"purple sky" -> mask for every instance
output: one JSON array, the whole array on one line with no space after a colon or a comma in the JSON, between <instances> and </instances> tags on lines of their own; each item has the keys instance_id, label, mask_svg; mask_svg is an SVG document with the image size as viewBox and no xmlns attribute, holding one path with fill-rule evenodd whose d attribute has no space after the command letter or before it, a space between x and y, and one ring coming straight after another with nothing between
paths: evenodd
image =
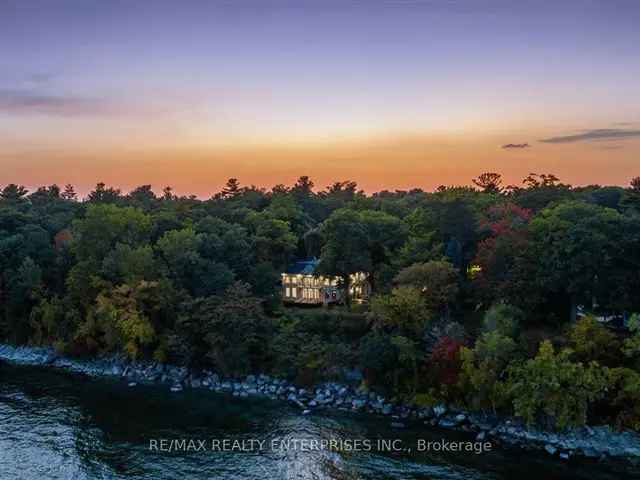
<instances>
[{"instance_id":1,"label":"purple sky","mask_svg":"<svg viewBox=\"0 0 640 480\"><path fill-rule=\"evenodd\" d=\"M356 169L337 168L337 176L359 174L367 187L400 187L421 176L440 176L466 183L476 157L513 176L541 168L558 170L574 182L606 181L624 184L640 154L640 1L372 1L220 2L52 0L0 0L0 160L11 180L29 184L69 180L88 186L103 178L129 186L125 165L133 166L132 181L149 181L171 183L174 172L187 172L175 178L182 188L189 191L189 176L203 170L211 188L238 171L254 184L288 180L302 164L286 156L288 150L340 166L340 158L360 167ZM404 169L386 176L376 173L377 164L389 169L394 161L391 151L406 154ZM529 143L529 148L499 149L507 143ZM611 164L604 180L597 167L605 162ZM194 188L204 194L208 187L194 179ZM60 161L70 173L62 179Z\"/></svg>"}]
</instances>

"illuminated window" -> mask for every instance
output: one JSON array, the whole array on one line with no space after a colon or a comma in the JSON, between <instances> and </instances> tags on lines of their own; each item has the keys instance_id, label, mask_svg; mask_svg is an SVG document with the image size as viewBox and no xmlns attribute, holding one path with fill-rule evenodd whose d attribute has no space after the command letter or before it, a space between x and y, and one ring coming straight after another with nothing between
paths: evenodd
<instances>
[{"instance_id":1,"label":"illuminated window","mask_svg":"<svg viewBox=\"0 0 640 480\"><path fill-rule=\"evenodd\" d=\"M286 291L285 295L286 297L290 297L291 295L291 289L288 287L286 287Z\"/></svg>"},{"instance_id":2,"label":"illuminated window","mask_svg":"<svg viewBox=\"0 0 640 480\"><path fill-rule=\"evenodd\" d=\"M470 265L467 270L467 273L468 277L472 279L482 272L482 269L480 265L479 265L473 264L475 265Z\"/></svg>"},{"instance_id":3,"label":"illuminated window","mask_svg":"<svg viewBox=\"0 0 640 480\"><path fill-rule=\"evenodd\" d=\"M297 290L294 286L291 290L292 294L291 296L293 297L297 297Z\"/></svg>"}]
</instances>

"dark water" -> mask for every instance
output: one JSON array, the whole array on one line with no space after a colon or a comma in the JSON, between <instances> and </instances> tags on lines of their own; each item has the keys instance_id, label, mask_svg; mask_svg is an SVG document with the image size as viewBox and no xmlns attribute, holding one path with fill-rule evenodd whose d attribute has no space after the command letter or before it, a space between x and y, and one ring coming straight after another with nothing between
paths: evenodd
<instances>
[{"instance_id":1,"label":"dark water","mask_svg":"<svg viewBox=\"0 0 640 480\"><path fill-rule=\"evenodd\" d=\"M346 414L301 416L299 411L284 404L266 400L242 399L202 391L173 394L160 387L129 387L118 381L88 378L41 367L20 367L0 363L0 479L261 479L520 479L599 479L632 478L637 472L595 464L557 462L540 455L500 450L478 455L471 453L437 453L415 452L416 440L474 440L471 436L423 428L397 430L390 428L388 420ZM323 449L307 451L268 448L274 439L368 440L374 443L380 438L402 440L402 446L413 451L397 453L373 451L338 453ZM150 450L150 440L179 439L206 440L207 451L163 452ZM266 447L248 452L211 452L212 439L263 440Z\"/></svg>"}]
</instances>

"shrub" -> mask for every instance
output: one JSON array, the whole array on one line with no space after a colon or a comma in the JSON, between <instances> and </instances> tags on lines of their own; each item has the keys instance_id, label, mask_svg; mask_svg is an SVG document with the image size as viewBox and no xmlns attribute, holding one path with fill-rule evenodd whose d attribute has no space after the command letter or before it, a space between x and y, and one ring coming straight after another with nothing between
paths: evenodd
<instances>
[{"instance_id":1,"label":"shrub","mask_svg":"<svg viewBox=\"0 0 640 480\"><path fill-rule=\"evenodd\" d=\"M633 335L629 338L625 339L622 350L625 356L629 358L636 359L640 356L640 317L638 314L634 314L631 318L629 328Z\"/></svg>"},{"instance_id":2,"label":"shrub","mask_svg":"<svg viewBox=\"0 0 640 480\"><path fill-rule=\"evenodd\" d=\"M409 391L413 395L415 394L418 382L418 360L420 355L415 342L407 337L397 335L391 337L391 344L395 347L398 360L398 368L396 368L394 382L397 390L400 385L402 391Z\"/></svg>"},{"instance_id":3,"label":"shrub","mask_svg":"<svg viewBox=\"0 0 640 480\"><path fill-rule=\"evenodd\" d=\"M325 371L327 352L327 343L318 335L305 332L292 326L285 326L275 336L271 347L274 360L273 371L276 375L284 376L304 385L309 385L321 380Z\"/></svg>"},{"instance_id":4,"label":"shrub","mask_svg":"<svg viewBox=\"0 0 640 480\"><path fill-rule=\"evenodd\" d=\"M616 336L605 327L597 322L596 318L590 317L583 317L570 327L567 333L569 344L573 350L575 359L585 362L593 360L605 365L612 366L619 361L619 350L620 346Z\"/></svg>"},{"instance_id":5,"label":"shrub","mask_svg":"<svg viewBox=\"0 0 640 480\"><path fill-rule=\"evenodd\" d=\"M458 385L461 366L461 362L459 353L464 344L462 342L449 337L442 337L434 347L426 366L427 381L441 401L453 402L457 401L459 396Z\"/></svg>"},{"instance_id":6,"label":"shrub","mask_svg":"<svg viewBox=\"0 0 640 480\"><path fill-rule=\"evenodd\" d=\"M431 317L431 313L426 302L419 289L415 287L405 286L401 286L393 289L392 293L388 295L380 295L372 299L371 308L373 315L379 326L390 329L395 329L410 336L416 336L421 334Z\"/></svg>"},{"instance_id":7,"label":"shrub","mask_svg":"<svg viewBox=\"0 0 640 480\"><path fill-rule=\"evenodd\" d=\"M395 347L391 342L391 336L376 332L371 332L362 338L360 345L360 364L364 371L368 381L372 384L384 384L385 380L389 379L392 372L396 367L397 361L397 356Z\"/></svg>"},{"instance_id":8,"label":"shrub","mask_svg":"<svg viewBox=\"0 0 640 480\"><path fill-rule=\"evenodd\" d=\"M427 356L431 356L434 350L441 340L446 337L463 344L466 336L466 334L464 326L458 322L442 320L431 324L429 324L424 333L424 346Z\"/></svg>"},{"instance_id":9,"label":"shrub","mask_svg":"<svg viewBox=\"0 0 640 480\"><path fill-rule=\"evenodd\" d=\"M486 313L483 320L483 332L497 332L502 335L512 338L516 338L519 333L520 323L524 315L522 311L518 308L508 304L498 304L491 307Z\"/></svg>"},{"instance_id":10,"label":"shrub","mask_svg":"<svg viewBox=\"0 0 640 480\"><path fill-rule=\"evenodd\" d=\"M412 286L420 290L428 305L431 310L436 311L443 309L455 299L459 291L458 282L458 271L449 262L442 260L434 261L423 263L416 263L400 271L393 281L399 285Z\"/></svg>"},{"instance_id":11,"label":"shrub","mask_svg":"<svg viewBox=\"0 0 640 480\"><path fill-rule=\"evenodd\" d=\"M570 361L572 351L568 348L556 354L550 341L546 340L541 343L537 356L520 364L509 366L508 393L512 397L515 414L522 417L530 424L535 422L541 414L546 416L545 420L551 420L551 425L560 428L585 425L590 404L603 397L610 382L608 369L602 367L596 362L592 362L585 366L579 362Z\"/></svg>"},{"instance_id":12,"label":"shrub","mask_svg":"<svg viewBox=\"0 0 640 480\"><path fill-rule=\"evenodd\" d=\"M425 393L418 393L414 395L413 402L415 406L422 407L432 407L437 405L440 401L437 397L433 392L433 389L431 389Z\"/></svg>"},{"instance_id":13,"label":"shrub","mask_svg":"<svg viewBox=\"0 0 640 480\"><path fill-rule=\"evenodd\" d=\"M620 409L616 419L616 423L619 428L626 427L640 431L640 374L632 369L624 368L611 369L611 377L616 389L616 396L612 403Z\"/></svg>"},{"instance_id":14,"label":"shrub","mask_svg":"<svg viewBox=\"0 0 640 480\"><path fill-rule=\"evenodd\" d=\"M460 387L465 397L466 404L472 408L490 409L495 412L506 405L507 396L503 375L508 364L513 360L517 353L517 346L513 339L512 339L495 331L483 334L477 341L474 350L464 347L460 351L461 365Z\"/></svg>"}]
</instances>

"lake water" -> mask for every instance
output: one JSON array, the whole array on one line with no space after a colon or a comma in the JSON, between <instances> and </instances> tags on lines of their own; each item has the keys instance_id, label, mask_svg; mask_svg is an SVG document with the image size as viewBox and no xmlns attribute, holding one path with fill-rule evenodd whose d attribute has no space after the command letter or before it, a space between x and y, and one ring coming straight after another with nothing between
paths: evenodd
<instances>
[{"instance_id":1,"label":"lake water","mask_svg":"<svg viewBox=\"0 0 640 480\"><path fill-rule=\"evenodd\" d=\"M419 441L474 441L473 435L457 434L421 426L400 430L391 428L389 420L349 414L314 414L302 417L299 410L282 403L268 400L242 399L204 391L168 392L166 388L151 386L129 387L118 380L89 378L44 367L17 366L0 363L0 479L74 479L261 479L519 479L589 479L640 478L639 470L579 462L563 463L538 454L495 448L491 453L418 452ZM339 453L311 444L324 439L354 444L360 442L356 451ZM235 447L244 446L248 451L213 451L216 440L220 449L234 447L233 443L224 447L223 440L236 441ZM379 451L379 439L388 440L387 446L401 447L401 451ZM172 440L180 451L164 452ZM372 448L365 452L367 441ZM290 449L283 448L288 440Z\"/></svg>"}]
</instances>

